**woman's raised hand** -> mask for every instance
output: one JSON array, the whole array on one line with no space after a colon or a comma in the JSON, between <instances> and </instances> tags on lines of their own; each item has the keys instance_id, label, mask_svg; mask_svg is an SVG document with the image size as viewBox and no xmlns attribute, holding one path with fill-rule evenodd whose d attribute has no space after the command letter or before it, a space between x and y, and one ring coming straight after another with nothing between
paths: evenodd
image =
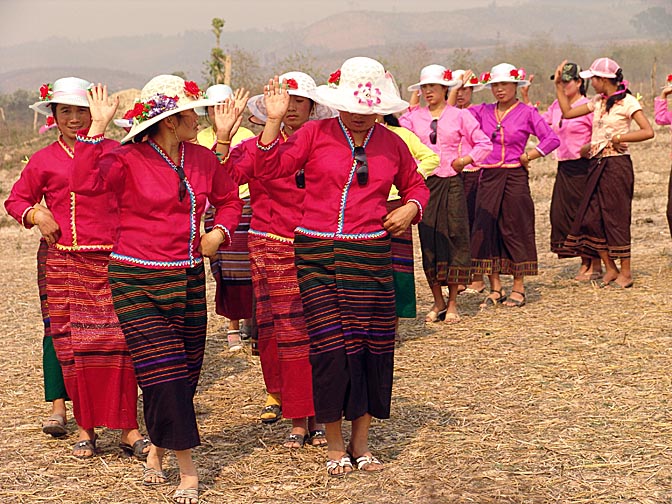
<instances>
[{"instance_id":1,"label":"woman's raised hand","mask_svg":"<svg viewBox=\"0 0 672 504\"><path fill-rule=\"evenodd\" d=\"M558 66L555 71L554 77L554 81L556 85L556 86L561 87L562 83L562 72L564 67L568 60L564 59Z\"/></svg>"},{"instance_id":2,"label":"woman's raised hand","mask_svg":"<svg viewBox=\"0 0 672 504\"><path fill-rule=\"evenodd\" d=\"M215 117L215 126L217 133L217 138L221 140L230 140L236 133L242 121L244 107L240 109L237 107L235 99L227 99L225 102L215 105L214 109Z\"/></svg>"},{"instance_id":3,"label":"woman's raised hand","mask_svg":"<svg viewBox=\"0 0 672 504\"><path fill-rule=\"evenodd\" d=\"M100 83L91 87L87 94L87 99L89 104L92 122L89 132L89 136L93 136L103 134L108 124L114 117L119 105L119 101L118 97L111 99L108 95L107 86Z\"/></svg>"},{"instance_id":4,"label":"woman's raised hand","mask_svg":"<svg viewBox=\"0 0 672 504\"><path fill-rule=\"evenodd\" d=\"M288 109L290 97L289 96L286 81L279 83L279 78L277 75L272 79L268 83L264 88L264 101L266 108L267 122L281 122Z\"/></svg>"},{"instance_id":5,"label":"woman's raised hand","mask_svg":"<svg viewBox=\"0 0 672 504\"><path fill-rule=\"evenodd\" d=\"M250 93L244 88L239 88L234 91L233 99L236 107L240 112L241 115L246 108Z\"/></svg>"}]
</instances>

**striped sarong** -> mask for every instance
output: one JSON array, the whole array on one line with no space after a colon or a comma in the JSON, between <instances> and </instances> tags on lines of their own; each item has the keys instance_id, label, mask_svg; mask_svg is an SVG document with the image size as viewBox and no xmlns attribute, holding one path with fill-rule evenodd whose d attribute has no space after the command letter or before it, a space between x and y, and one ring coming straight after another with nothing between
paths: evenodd
<instances>
[{"instance_id":1,"label":"striped sarong","mask_svg":"<svg viewBox=\"0 0 672 504\"><path fill-rule=\"evenodd\" d=\"M252 213L249 198L245 198L241 218L238 226L231 237L231 244L218 249L215 258L210 261L211 272L216 282L215 305L217 314L232 320L250 319L253 313L252 304L253 293L248 245L248 234ZM208 233L214 227L214 208L210 208L205 214L204 225L205 229Z\"/></svg>"},{"instance_id":2,"label":"striped sarong","mask_svg":"<svg viewBox=\"0 0 672 504\"><path fill-rule=\"evenodd\" d=\"M43 352L42 356L43 362L43 377L44 383L45 401L51 402L57 399L62 399L69 400L65 386L62 371L55 352L51 335L51 326L47 298L46 269L48 246L44 238L41 237L37 253L37 280L41 311L44 327L44 333L42 342Z\"/></svg>"},{"instance_id":3,"label":"striped sarong","mask_svg":"<svg viewBox=\"0 0 672 504\"><path fill-rule=\"evenodd\" d=\"M248 240L255 304L255 315L257 331L257 348L262 364L262 371L267 392L274 394L281 394L281 381L277 353L277 346L274 341L274 324L268 280L266 258L266 238L260 235L250 234ZM262 351L265 357L261 357Z\"/></svg>"},{"instance_id":4,"label":"striped sarong","mask_svg":"<svg viewBox=\"0 0 672 504\"><path fill-rule=\"evenodd\" d=\"M61 366L68 395L72 400L74 416L80 428L89 429L99 426L105 426L111 429L137 429L137 388L135 376L127 345L114 310L107 275L109 253L97 252L75 253L62 252L50 247L47 257L47 292L53 344Z\"/></svg>"},{"instance_id":5,"label":"striped sarong","mask_svg":"<svg viewBox=\"0 0 672 504\"><path fill-rule=\"evenodd\" d=\"M207 321L204 272L203 264L187 269L151 269L127 265L111 259L109 269L109 276L115 308L130 351L138 382L143 391L143 400L145 420L150 438L159 447L177 450L190 449L200 444L193 401L202 365L205 345Z\"/></svg>"},{"instance_id":6,"label":"striped sarong","mask_svg":"<svg viewBox=\"0 0 672 504\"><path fill-rule=\"evenodd\" d=\"M296 234L295 242L296 264L306 323L310 340L310 359L312 366L313 390L316 418L317 422L335 422L345 416L346 420L353 420L367 413L378 418L389 418L390 409L394 358L395 306L389 237L358 241L344 241L312 238Z\"/></svg>"},{"instance_id":7,"label":"striped sarong","mask_svg":"<svg viewBox=\"0 0 672 504\"><path fill-rule=\"evenodd\" d=\"M400 237L391 237L391 254L395 295L396 316L402 318L415 318L417 314L416 311L416 296L414 274L414 257L412 227L410 225L405 232ZM388 213L402 206L402 199L387 201L387 211Z\"/></svg>"}]
</instances>

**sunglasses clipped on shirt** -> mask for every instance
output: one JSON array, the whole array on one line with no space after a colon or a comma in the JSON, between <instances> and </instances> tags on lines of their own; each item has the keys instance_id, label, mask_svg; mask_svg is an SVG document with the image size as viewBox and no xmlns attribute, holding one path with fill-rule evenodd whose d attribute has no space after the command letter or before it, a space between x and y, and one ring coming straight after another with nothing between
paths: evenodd
<instances>
[{"instance_id":1,"label":"sunglasses clipped on shirt","mask_svg":"<svg viewBox=\"0 0 672 504\"><path fill-rule=\"evenodd\" d=\"M361 186L368 184L368 163L367 158L364 147L359 146L354 148L354 159L356 163L356 173L358 184Z\"/></svg>"},{"instance_id":2,"label":"sunglasses clipped on shirt","mask_svg":"<svg viewBox=\"0 0 672 504\"><path fill-rule=\"evenodd\" d=\"M185 172L181 166L177 166L176 169L179 179L178 192L178 196L180 203L184 200L187 191L186 178Z\"/></svg>"},{"instance_id":3,"label":"sunglasses clipped on shirt","mask_svg":"<svg viewBox=\"0 0 672 504\"><path fill-rule=\"evenodd\" d=\"M430 124L431 131L429 135L429 139L431 144L435 145L437 142L437 135L438 119L433 119Z\"/></svg>"}]
</instances>

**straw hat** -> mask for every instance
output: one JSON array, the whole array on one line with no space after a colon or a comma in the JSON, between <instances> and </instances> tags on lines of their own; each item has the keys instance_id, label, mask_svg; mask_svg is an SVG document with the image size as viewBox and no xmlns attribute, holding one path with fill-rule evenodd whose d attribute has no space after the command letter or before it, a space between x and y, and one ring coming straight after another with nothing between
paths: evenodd
<instances>
[{"instance_id":1,"label":"straw hat","mask_svg":"<svg viewBox=\"0 0 672 504\"><path fill-rule=\"evenodd\" d=\"M52 116L51 103L57 103L89 108L87 97L88 88L92 85L89 81L75 77L66 77L58 79L53 84L43 84L40 89L40 100L36 102L28 107L42 114L48 116Z\"/></svg>"},{"instance_id":2,"label":"straw hat","mask_svg":"<svg viewBox=\"0 0 672 504\"><path fill-rule=\"evenodd\" d=\"M183 111L207 105L207 100L202 98L202 92L194 81L186 81L176 75L160 75L151 79L141 90L140 98L130 114L125 115L124 119L133 119L133 124L129 133L120 142L124 144L143 131L165 118Z\"/></svg>"},{"instance_id":3,"label":"straw hat","mask_svg":"<svg viewBox=\"0 0 672 504\"><path fill-rule=\"evenodd\" d=\"M208 87L205 93L205 98L208 103L205 107L197 107L195 110L199 116L203 116L207 115L207 106L214 106L223 102L234 95L234 93L231 87L225 84L215 84L215 85Z\"/></svg>"},{"instance_id":4,"label":"straw hat","mask_svg":"<svg viewBox=\"0 0 672 504\"><path fill-rule=\"evenodd\" d=\"M474 92L481 91L484 87L480 82L478 77L475 75L472 76L469 81L465 84L461 83L462 78L465 73L465 70L459 69L452 72L453 79L457 82L449 87L454 88L452 87L456 86L472 88Z\"/></svg>"},{"instance_id":5,"label":"straw hat","mask_svg":"<svg viewBox=\"0 0 672 504\"><path fill-rule=\"evenodd\" d=\"M280 82L287 81L289 95L304 97L312 100L315 104L311 113L310 119L325 119L337 116L337 111L327 106L317 103L317 99L315 93L317 87L314 79L304 72L292 71L282 74L279 78ZM267 119L266 109L263 94L252 96L248 101L248 108L255 118L265 123Z\"/></svg>"},{"instance_id":6,"label":"straw hat","mask_svg":"<svg viewBox=\"0 0 672 504\"><path fill-rule=\"evenodd\" d=\"M408 91L416 91L420 89L422 85L429 84L437 84L448 87L457 85L459 83L455 78L452 71L441 65L433 64L424 67L421 71L420 76L420 80L419 82L408 87Z\"/></svg>"},{"instance_id":7,"label":"straw hat","mask_svg":"<svg viewBox=\"0 0 672 504\"><path fill-rule=\"evenodd\" d=\"M589 69L581 72L579 74L581 78L590 78L594 76L606 78L617 78L617 73L620 67L615 61L605 57L594 60Z\"/></svg>"},{"instance_id":8,"label":"straw hat","mask_svg":"<svg viewBox=\"0 0 672 504\"><path fill-rule=\"evenodd\" d=\"M392 77L377 60L366 57L354 57L345 61L339 70L331 74L329 84L320 86L315 90L317 102L337 110L364 115L379 114L384 115L401 111L407 108L409 104L390 91L389 81Z\"/></svg>"},{"instance_id":9,"label":"straw hat","mask_svg":"<svg viewBox=\"0 0 672 504\"><path fill-rule=\"evenodd\" d=\"M485 87L490 88L492 83L511 82L515 83L519 86L525 86L530 84L529 80L525 80L526 72L523 68L518 68L508 63L500 63L500 64L493 66L489 72L484 72L480 77L481 84Z\"/></svg>"}]
</instances>

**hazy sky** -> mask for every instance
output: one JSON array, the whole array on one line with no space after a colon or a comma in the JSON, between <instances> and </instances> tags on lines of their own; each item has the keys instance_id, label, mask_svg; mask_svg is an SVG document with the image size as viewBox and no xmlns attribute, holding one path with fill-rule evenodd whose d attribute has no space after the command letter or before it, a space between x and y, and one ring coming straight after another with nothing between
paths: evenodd
<instances>
[{"instance_id":1,"label":"hazy sky","mask_svg":"<svg viewBox=\"0 0 672 504\"><path fill-rule=\"evenodd\" d=\"M375 10L393 12L422 12L447 10L488 5L494 0L424 0L420 2L406 0L160 0L0 0L0 47L41 40L54 36L61 36L76 40L86 41L104 37L138 35L153 33L174 34L191 30L208 30L213 16L226 19L225 30L233 31L250 28L264 28L289 24L308 24L338 12L350 10ZM498 4L514 3L513 0L497 0Z\"/></svg>"}]
</instances>

